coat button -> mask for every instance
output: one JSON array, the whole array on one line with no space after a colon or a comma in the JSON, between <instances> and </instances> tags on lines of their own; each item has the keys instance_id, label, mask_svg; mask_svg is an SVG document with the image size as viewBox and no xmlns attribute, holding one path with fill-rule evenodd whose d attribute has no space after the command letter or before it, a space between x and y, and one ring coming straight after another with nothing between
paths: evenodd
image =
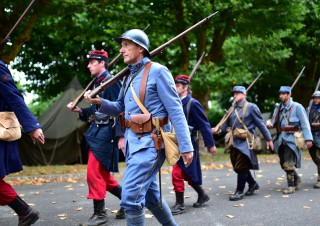
<instances>
[{"instance_id":1,"label":"coat button","mask_svg":"<svg viewBox=\"0 0 320 226\"><path fill-rule=\"evenodd\" d=\"M129 98L129 101L132 101L132 98Z\"/></svg>"},{"instance_id":2,"label":"coat button","mask_svg":"<svg viewBox=\"0 0 320 226\"><path fill-rule=\"evenodd\" d=\"M130 113L132 112L128 112L128 115L132 114Z\"/></svg>"}]
</instances>

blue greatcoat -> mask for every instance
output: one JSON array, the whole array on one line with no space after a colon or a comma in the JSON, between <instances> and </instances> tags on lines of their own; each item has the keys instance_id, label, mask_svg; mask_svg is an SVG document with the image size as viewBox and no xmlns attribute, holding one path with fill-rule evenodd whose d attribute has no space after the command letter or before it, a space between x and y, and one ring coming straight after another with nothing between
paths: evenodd
<instances>
[{"instance_id":1,"label":"blue greatcoat","mask_svg":"<svg viewBox=\"0 0 320 226\"><path fill-rule=\"evenodd\" d=\"M312 104L311 109L309 115L309 120L310 124L313 123L320 123L320 106ZM317 147L318 148L320 148L320 130L312 130L313 141L313 145Z\"/></svg>"},{"instance_id":2,"label":"blue greatcoat","mask_svg":"<svg viewBox=\"0 0 320 226\"><path fill-rule=\"evenodd\" d=\"M289 119L289 124L296 126L302 129L303 136L305 141L312 141L313 139L309 123L306 112L302 105L296 102L293 102L291 98L287 105L281 104L276 107L273 114L272 120L275 126L279 125L282 127L288 125L282 113L285 114L287 119ZM293 134L282 131L281 133L277 135L277 139L275 141L275 149L276 153L279 153L279 147L284 141L296 155L296 162L295 166L300 169L301 165L301 152L296 145L295 138ZM279 118L277 120L277 115L279 110L280 107ZM290 116L290 109L292 105L291 116Z\"/></svg>"},{"instance_id":3,"label":"blue greatcoat","mask_svg":"<svg viewBox=\"0 0 320 226\"><path fill-rule=\"evenodd\" d=\"M41 128L37 120L30 111L24 101L23 97L17 88L12 77L10 72L4 63L0 61L0 112L9 111L13 111L16 115L25 133L28 133L36 129ZM0 141L0 177L3 177L11 173L18 172L22 170L22 166L19 154L18 145L17 141L9 142L4 141Z\"/></svg>"},{"instance_id":4,"label":"blue greatcoat","mask_svg":"<svg viewBox=\"0 0 320 226\"><path fill-rule=\"evenodd\" d=\"M263 136L265 140L272 140L271 136L264 122L259 109L255 104L248 102L248 104L245 115L244 119L244 123L250 132L250 133L255 134L255 129L257 126ZM251 163L250 169L258 170L259 168L257 156L255 151L249 149L246 139L240 139L234 136L232 137L234 142L233 147L238 150L245 155L250 159ZM232 127L234 123L233 129L238 128L244 129L237 118L235 112L237 110L239 116L242 121L243 109L244 105L247 101L245 100L239 104L235 104L235 109L228 119L221 127L222 132L225 132L228 127Z\"/></svg>"},{"instance_id":5,"label":"blue greatcoat","mask_svg":"<svg viewBox=\"0 0 320 226\"><path fill-rule=\"evenodd\" d=\"M182 102L184 113L188 121L189 126L193 127L193 131L198 131L200 130L206 147L210 147L214 146L214 140L212 135L211 128L210 124L207 118L199 101L195 99L189 94L184 98L183 97ZM198 185L202 185L202 176L200 160L200 155L198 143L192 136L191 139L195 151L194 154L193 160L190 166L186 168L181 157L177 163L182 170L187 174L194 184ZM187 104L191 99L189 114L188 116L187 112Z\"/></svg>"},{"instance_id":6,"label":"blue greatcoat","mask_svg":"<svg viewBox=\"0 0 320 226\"><path fill-rule=\"evenodd\" d=\"M118 162L119 154L117 142L118 142L117 136L118 137L123 135L117 118L113 118L115 119L110 120L110 123L105 125L99 123L95 121L90 122L90 126L85 133L85 138L88 146L92 151L93 154L105 168L107 171L114 172L118 172ZM114 84L98 95L102 98L114 101L116 100L119 94L121 88L121 84L118 80L118 82ZM82 114L79 118L84 121L89 121L90 115L95 115L98 110L98 106L94 104L90 106L92 107L82 109ZM94 83L95 87L99 85L104 78L109 75L107 70L97 77ZM110 116L103 115L108 118Z\"/></svg>"},{"instance_id":7,"label":"blue greatcoat","mask_svg":"<svg viewBox=\"0 0 320 226\"><path fill-rule=\"evenodd\" d=\"M124 209L126 214L133 215L140 215L144 213L144 207L148 207L151 212L159 207L160 197L160 192L157 183L157 174L164 161L164 151L157 151L154 146L150 133L144 133L141 138L128 127L125 132L126 162L126 169L123 181L122 190L122 198L120 204ZM166 67L157 63L153 62L151 66L147 83L144 105L153 116L161 118L169 117L175 129L179 147L180 153L193 151L188 126L183 111L180 99L177 93L174 81L172 75ZM117 102L112 102L104 99L100 109L100 112L116 116L124 111L126 120L130 120L132 114L142 114L141 110L135 101L129 86L131 78L135 77L132 81L133 88L139 99L139 90L141 78L146 64L151 60L146 57L139 62L133 65L129 66L131 72L124 88L120 93ZM165 125L165 131L170 131L170 124Z\"/></svg>"}]
</instances>

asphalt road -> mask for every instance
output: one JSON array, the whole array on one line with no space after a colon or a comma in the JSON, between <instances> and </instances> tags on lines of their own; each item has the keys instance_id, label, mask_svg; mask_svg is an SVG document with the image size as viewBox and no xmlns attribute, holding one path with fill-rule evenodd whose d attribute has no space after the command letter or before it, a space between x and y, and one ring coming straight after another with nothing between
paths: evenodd
<instances>
[{"instance_id":1,"label":"asphalt road","mask_svg":"<svg viewBox=\"0 0 320 226\"><path fill-rule=\"evenodd\" d=\"M260 190L255 195L250 197L246 197L242 200L234 202L228 200L229 194L234 191L236 184L236 175L231 168L226 166L216 169L216 167L206 166L203 172L204 187L211 198L208 203L204 208L197 209L192 207L197 198L196 193L188 185L185 194L185 201L187 213L175 216L177 223L182 226L194 226L199 225L204 226L208 225L213 226L235 225L240 226L256 226L273 225L282 226L320 225L320 189L314 189L313 185L317 178L316 167L312 161L308 159L303 161L302 168L297 171L302 177L302 185L300 190L291 195L283 195L282 192L286 185L286 179L278 163L261 163L259 171L252 172L255 176L260 186ZM87 220L92 214L92 201L86 199L87 192L87 188L85 180L74 183L69 182L51 183L46 183L42 185L24 185L15 187L20 196L41 213L41 219L34 225L49 226L76 225ZM108 209L109 221L109 225L125 225L125 220L116 220L115 215L112 211L119 209L119 201L113 196L108 194L106 198L106 208ZM174 205L175 197L172 187L171 178L170 174L162 174L162 182L163 196L170 206ZM13 216L13 211L8 207L1 207L0 218L0 226L17 225L17 216ZM146 219L146 225L159 225L154 217ZM119 181L121 185L122 180L120 177Z\"/></svg>"}]
</instances>

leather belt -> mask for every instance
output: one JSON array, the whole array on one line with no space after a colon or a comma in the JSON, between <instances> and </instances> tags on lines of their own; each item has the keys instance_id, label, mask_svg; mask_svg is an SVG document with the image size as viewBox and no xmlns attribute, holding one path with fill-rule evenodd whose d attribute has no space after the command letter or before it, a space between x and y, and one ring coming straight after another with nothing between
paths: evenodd
<instances>
[{"instance_id":1,"label":"leather belt","mask_svg":"<svg viewBox=\"0 0 320 226\"><path fill-rule=\"evenodd\" d=\"M159 123L160 127L162 127L163 128L166 123L167 125L168 121L168 117L164 117L166 118L159 118ZM131 126L131 121L129 120L125 120L125 126L126 128L130 128Z\"/></svg>"},{"instance_id":2,"label":"leather belt","mask_svg":"<svg viewBox=\"0 0 320 226\"><path fill-rule=\"evenodd\" d=\"M285 132L288 133L293 133L300 130L298 129L300 128L294 127L282 127L278 126L276 127L277 133Z\"/></svg>"},{"instance_id":3,"label":"leather belt","mask_svg":"<svg viewBox=\"0 0 320 226\"><path fill-rule=\"evenodd\" d=\"M311 123L311 129L312 131L319 130L320 130L320 123Z\"/></svg>"}]
</instances>

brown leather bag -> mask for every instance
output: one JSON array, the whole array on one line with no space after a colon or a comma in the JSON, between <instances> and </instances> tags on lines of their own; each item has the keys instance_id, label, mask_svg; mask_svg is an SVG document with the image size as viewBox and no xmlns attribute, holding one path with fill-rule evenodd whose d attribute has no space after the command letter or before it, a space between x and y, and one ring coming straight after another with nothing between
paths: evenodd
<instances>
[{"instance_id":1,"label":"brown leather bag","mask_svg":"<svg viewBox=\"0 0 320 226\"><path fill-rule=\"evenodd\" d=\"M136 115L131 115L131 123L130 127L133 132L138 134L147 133L151 132L153 128L152 123L152 115L150 114L134 114Z\"/></svg>"}]
</instances>

